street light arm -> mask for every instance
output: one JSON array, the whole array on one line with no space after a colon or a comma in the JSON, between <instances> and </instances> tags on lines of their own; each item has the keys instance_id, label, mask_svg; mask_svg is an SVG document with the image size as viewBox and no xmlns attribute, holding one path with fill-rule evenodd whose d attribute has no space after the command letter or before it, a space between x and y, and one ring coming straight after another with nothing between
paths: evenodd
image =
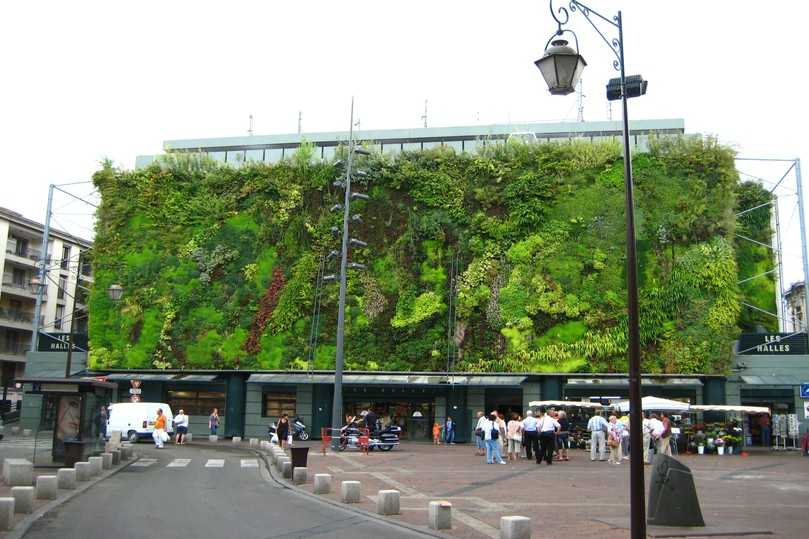
<instances>
[{"instance_id":1,"label":"street light arm","mask_svg":"<svg viewBox=\"0 0 809 539\"><path fill-rule=\"evenodd\" d=\"M570 0L567 8L561 7L554 11L553 0L549 1L551 13L558 26L556 33L551 38L546 45L546 49L555 36L559 36L566 32L573 34L576 39L576 48L578 51L578 42L576 34L570 30L561 28L569 21L570 16L570 12L580 12L607 45L616 57L616 59L613 63L614 69L620 70L622 62L621 50L623 46L619 32L619 37L610 39L602 32L591 17L592 15L621 31L621 21L620 14L614 15L611 20L584 4L576 0ZM562 17L557 17L557 11Z\"/></svg>"}]
</instances>

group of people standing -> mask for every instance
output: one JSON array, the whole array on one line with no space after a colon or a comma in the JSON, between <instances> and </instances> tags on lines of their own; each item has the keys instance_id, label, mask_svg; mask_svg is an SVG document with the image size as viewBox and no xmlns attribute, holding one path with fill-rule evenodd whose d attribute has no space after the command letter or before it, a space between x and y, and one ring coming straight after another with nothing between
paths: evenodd
<instances>
[{"instance_id":1,"label":"group of people standing","mask_svg":"<svg viewBox=\"0 0 809 539\"><path fill-rule=\"evenodd\" d=\"M163 448L165 442L170 439L166 431L167 427L167 419L161 408L157 408L156 417L154 423L152 435L156 448ZM173 423L175 427L175 438L174 443L177 445L184 445L188 431L189 419L181 408L173 419Z\"/></svg>"},{"instance_id":2,"label":"group of people standing","mask_svg":"<svg viewBox=\"0 0 809 539\"><path fill-rule=\"evenodd\" d=\"M609 462L615 464L620 464L622 460L629 458L630 423L628 416L619 417L612 415L606 420L597 410L588 422L587 429L591 434L590 461L605 461L606 447L610 447ZM642 436L644 452L644 464L650 464L652 445L657 453L671 456L671 445L672 426L667 414L646 413L642 423Z\"/></svg>"},{"instance_id":3,"label":"group of people standing","mask_svg":"<svg viewBox=\"0 0 809 539\"><path fill-rule=\"evenodd\" d=\"M478 419L475 431L477 448L476 455L486 455L487 464L506 464L502 454L507 453L507 459L517 461L524 454L527 459L536 458L536 463L540 464L544 461L548 465L552 464L556 454L556 461L568 461L568 457L570 424L565 412L540 408L536 417L531 409L527 411L524 418L514 411L507 421L503 414L494 410L487 416L481 411L477 412Z\"/></svg>"}]
</instances>

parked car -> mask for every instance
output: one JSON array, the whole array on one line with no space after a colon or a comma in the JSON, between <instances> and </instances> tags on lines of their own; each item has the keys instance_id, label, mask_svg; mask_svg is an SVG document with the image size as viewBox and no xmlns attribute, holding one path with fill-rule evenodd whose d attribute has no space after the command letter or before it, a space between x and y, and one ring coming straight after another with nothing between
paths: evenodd
<instances>
[{"instance_id":1,"label":"parked car","mask_svg":"<svg viewBox=\"0 0 809 539\"><path fill-rule=\"evenodd\" d=\"M108 440L113 431L120 431L123 439L128 439L132 444L143 438L151 439L158 407L166 417L166 430L171 436L174 430L173 419L173 413L169 404L150 402L138 402L136 403L116 403L109 406L107 422L106 435Z\"/></svg>"}]
</instances>

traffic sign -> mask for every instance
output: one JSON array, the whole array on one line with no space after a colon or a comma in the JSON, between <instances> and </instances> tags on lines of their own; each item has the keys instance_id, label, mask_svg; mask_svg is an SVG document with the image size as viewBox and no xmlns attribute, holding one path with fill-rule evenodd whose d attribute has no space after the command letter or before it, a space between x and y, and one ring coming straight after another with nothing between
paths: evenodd
<instances>
[{"instance_id":1,"label":"traffic sign","mask_svg":"<svg viewBox=\"0 0 809 539\"><path fill-rule=\"evenodd\" d=\"M800 385L800 394L801 398L808 399L809 399L809 383L803 383L801 384Z\"/></svg>"}]
</instances>

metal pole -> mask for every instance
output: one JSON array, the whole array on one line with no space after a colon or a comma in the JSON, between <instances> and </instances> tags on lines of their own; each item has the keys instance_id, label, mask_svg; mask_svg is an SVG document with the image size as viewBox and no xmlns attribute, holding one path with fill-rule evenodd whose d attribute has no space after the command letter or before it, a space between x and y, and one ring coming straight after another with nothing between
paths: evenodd
<instances>
[{"instance_id":1,"label":"metal pole","mask_svg":"<svg viewBox=\"0 0 809 539\"><path fill-rule=\"evenodd\" d=\"M806 225L803 199L802 182L800 164L800 158L794 160L795 166L796 184L798 199L798 205L800 225L800 231L802 255L803 276L804 282L804 293L805 305L809 308L809 255L807 254ZM804 311L804 332L809 333L809 319Z\"/></svg>"},{"instance_id":2,"label":"metal pole","mask_svg":"<svg viewBox=\"0 0 809 539\"><path fill-rule=\"evenodd\" d=\"M351 195L351 173L353 153L353 123L354 100L352 96L351 105L351 122L349 136L349 144L346 168L345 191L343 210L344 210L342 231L339 292L336 347L335 373L332 420L332 429L337 429L342 425L342 406L343 402L342 393L342 378L344 362L344 332L347 274L347 263L349 239L349 224L350 212L349 208ZM336 431L332 430L332 447L336 450L339 445L339 436L334 436Z\"/></svg>"},{"instance_id":3,"label":"metal pole","mask_svg":"<svg viewBox=\"0 0 809 539\"><path fill-rule=\"evenodd\" d=\"M37 348L40 325L42 299L46 286L46 269L48 257L48 248L53 195L55 185L51 184L49 188L46 217L44 225L42 246L41 249L41 257L39 263L39 284L34 313L33 330L31 342L31 351L35 352Z\"/></svg>"},{"instance_id":4,"label":"metal pole","mask_svg":"<svg viewBox=\"0 0 809 539\"><path fill-rule=\"evenodd\" d=\"M637 270L635 234L632 170L630 148L630 135L628 115L624 54L624 46L621 11L618 11L616 20L619 34L620 74L623 116L623 135L624 155L627 269L629 364L630 438L630 489L631 511L631 539L646 539L645 495L642 430L641 375Z\"/></svg>"},{"instance_id":5,"label":"metal pole","mask_svg":"<svg viewBox=\"0 0 809 539\"><path fill-rule=\"evenodd\" d=\"M75 295L74 293L73 302L73 306L72 310L68 336L67 341L68 347L67 352L65 372L65 378L69 378L71 369L72 358L73 342L73 338L75 319L77 314L76 305Z\"/></svg>"},{"instance_id":6,"label":"metal pole","mask_svg":"<svg viewBox=\"0 0 809 539\"><path fill-rule=\"evenodd\" d=\"M773 194L774 200L772 207L775 210L771 212L771 222L773 222L775 231L774 238L776 249L775 253L776 257L775 262L777 266L776 279L776 286L777 300L776 311L778 318L778 322L779 332L786 332L786 312L784 298L784 276L783 271L782 248L778 199L777 195Z\"/></svg>"}]
</instances>

